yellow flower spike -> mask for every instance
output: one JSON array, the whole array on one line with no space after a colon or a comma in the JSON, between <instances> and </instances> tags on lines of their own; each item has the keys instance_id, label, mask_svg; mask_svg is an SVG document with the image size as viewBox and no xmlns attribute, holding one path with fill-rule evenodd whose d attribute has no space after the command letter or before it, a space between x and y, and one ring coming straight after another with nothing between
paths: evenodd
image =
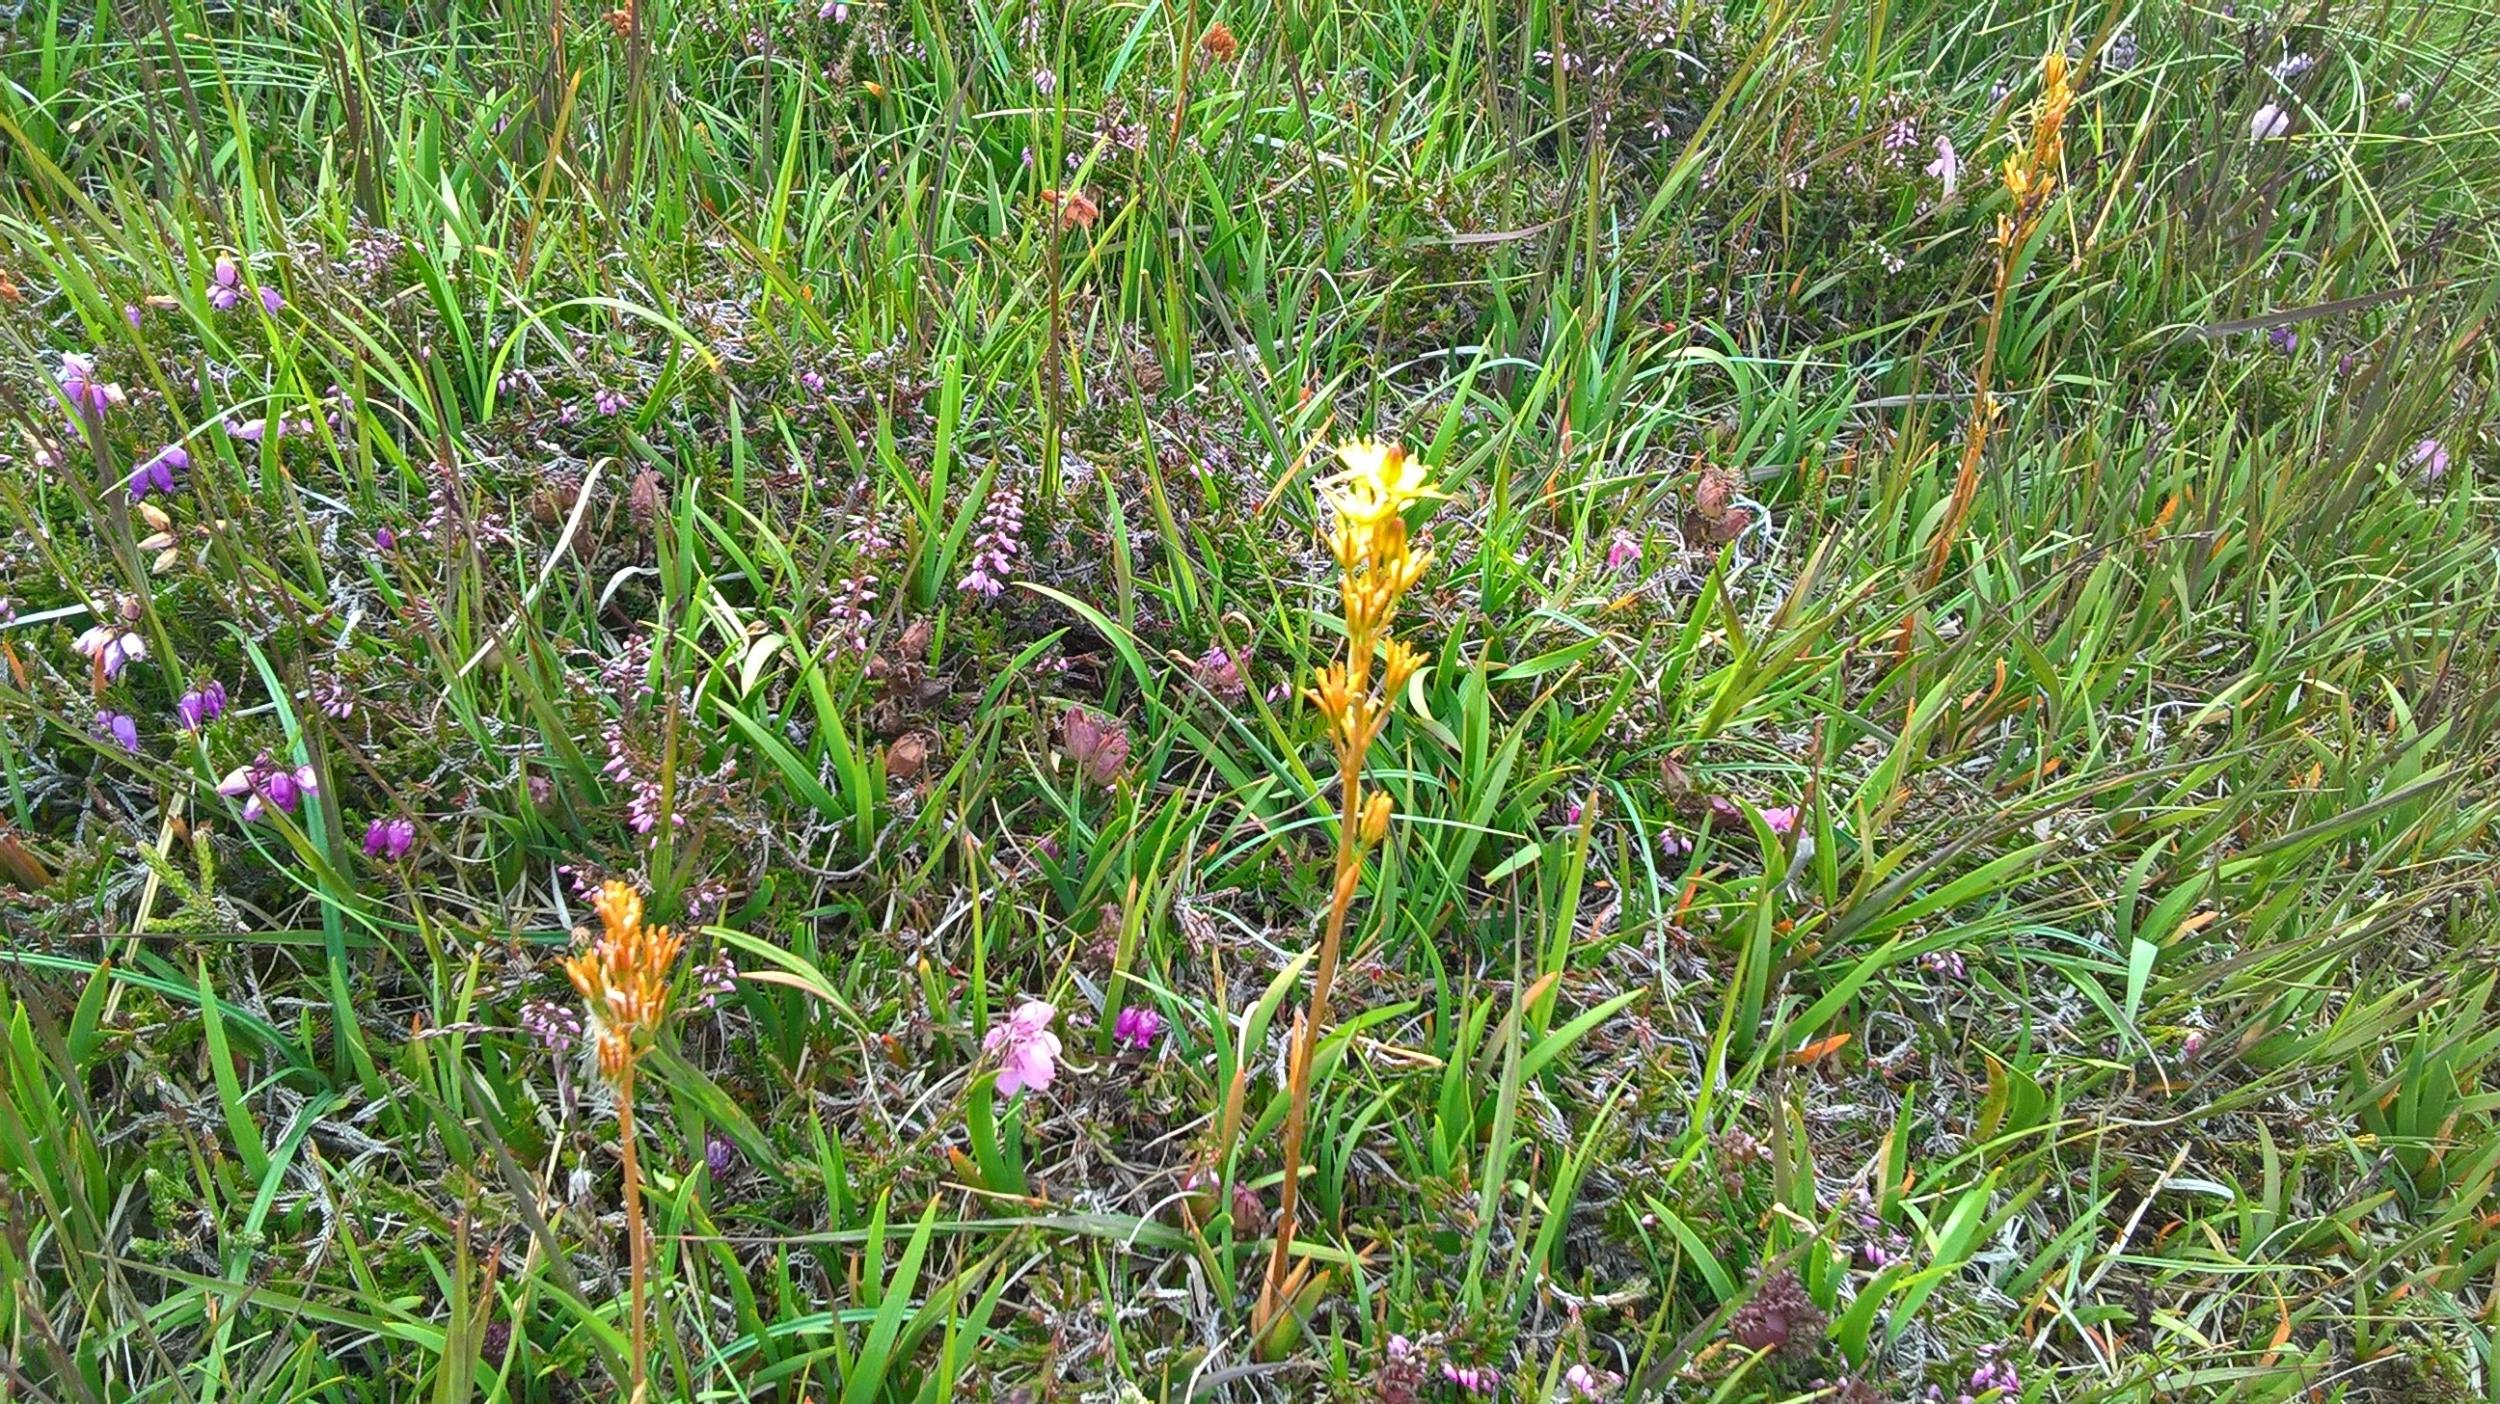
<instances>
[{"instance_id":1,"label":"yellow flower spike","mask_svg":"<svg viewBox=\"0 0 2500 1404\"><path fill-rule=\"evenodd\" d=\"M564 969L581 998L591 1027L601 1075L613 1084L623 1085L667 1014L671 970L683 943L665 927L644 927L642 898L629 885L612 881L605 884L593 904L604 930L588 947L563 961Z\"/></svg>"},{"instance_id":2,"label":"yellow flower spike","mask_svg":"<svg viewBox=\"0 0 2500 1404\"><path fill-rule=\"evenodd\" d=\"M1386 838L1394 804L1386 793L1376 791L1370 795L1362 810L1361 841L1367 847L1376 847Z\"/></svg>"}]
</instances>

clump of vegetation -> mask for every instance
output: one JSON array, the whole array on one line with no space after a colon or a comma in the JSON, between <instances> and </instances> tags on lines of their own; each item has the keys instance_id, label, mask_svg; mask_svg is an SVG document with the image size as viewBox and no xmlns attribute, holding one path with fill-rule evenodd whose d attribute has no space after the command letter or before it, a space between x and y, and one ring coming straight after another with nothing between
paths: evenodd
<instances>
[{"instance_id":1,"label":"clump of vegetation","mask_svg":"<svg viewBox=\"0 0 2500 1404\"><path fill-rule=\"evenodd\" d=\"M2500 746L2490 335L2500 158L2488 16L2447 6L2091 10L1903 5L827 3L168 6L0 9L0 1398L1684 1400L2464 1396L2488 1385L2478 1327L2493 1248L2494 838Z\"/></svg>"}]
</instances>

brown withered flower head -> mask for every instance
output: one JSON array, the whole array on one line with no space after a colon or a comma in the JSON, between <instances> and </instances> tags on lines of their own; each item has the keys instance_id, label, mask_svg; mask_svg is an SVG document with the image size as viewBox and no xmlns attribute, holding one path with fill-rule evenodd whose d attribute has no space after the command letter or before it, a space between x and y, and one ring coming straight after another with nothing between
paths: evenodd
<instances>
[{"instance_id":1,"label":"brown withered flower head","mask_svg":"<svg viewBox=\"0 0 2500 1404\"><path fill-rule=\"evenodd\" d=\"M644 926L642 897L623 882L608 881L593 902L603 929L586 947L563 962L567 974L583 1001L601 1075L613 1085L626 1086L641 1054L648 1049L668 1011L671 969L682 948L682 940L664 927Z\"/></svg>"},{"instance_id":2,"label":"brown withered flower head","mask_svg":"<svg viewBox=\"0 0 2500 1404\"><path fill-rule=\"evenodd\" d=\"M1064 191L1053 189L1043 191L1043 200L1057 209L1061 228L1069 230L1092 227L1100 217L1100 207L1081 188Z\"/></svg>"},{"instance_id":3,"label":"brown withered flower head","mask_svg":"<svg viewBox=\"0 0 2500 1404\"><path fill-rule=\"evenodd\" d=\"M1239 52L1240 44L1233 31L1225 24L1219 22L1212 25L1205 31L1200 40L1200 47L1210 60L1218 64L1228 64Z\"/></svg>"},{"instance_id":4,"label":"brown withered flower head","mask_svg":"<svg viewBox=\"0 0 2500 1404\"><path fill-rule=\"evenodd\" d=\"M1735 1312L1727 1324L1731 1338L1748 1350L1769 1350L1782 1355L1811 1355L1820 1344L1827 1318L1810 1298L1795 1271L1783 1269L1758 1281L1753 1297Z\"/></svg>"}]
</instances>

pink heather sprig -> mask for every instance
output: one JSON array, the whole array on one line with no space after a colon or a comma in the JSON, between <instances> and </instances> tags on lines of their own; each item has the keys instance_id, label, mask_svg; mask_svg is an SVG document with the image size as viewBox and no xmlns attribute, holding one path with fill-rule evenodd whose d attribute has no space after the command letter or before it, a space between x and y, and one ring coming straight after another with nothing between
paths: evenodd
<instances>
[{"instance_id":1,"label":"pink heather sprig","mask_svg":"<svg viewBox=\"0 0 2500 1404\"><path fill-rule=\"evenodd\" d=\"M1003 593L1022 551L1024 507L1021 491L1010 481L1002 478L994 484L984 508L980 529L972 543L967 572L957 586L961 592L994 599Z\"/></svg>"},{"instance_id":2,"label":"pink heather sprig","mask_svg":"<svg viewBox=\"0 0 2500 1404\"><path fill-rule=\"evenodd\" d=\"M639 763L627 747L621 724L610 721L603 730L608 756L601 772L628 791L628 824L639 834L649 834L656 827L667 796L658 779L644 774ZM671 812L672 827L682 826L687 818L681 808Z\"/></svg>"}]
</instances>

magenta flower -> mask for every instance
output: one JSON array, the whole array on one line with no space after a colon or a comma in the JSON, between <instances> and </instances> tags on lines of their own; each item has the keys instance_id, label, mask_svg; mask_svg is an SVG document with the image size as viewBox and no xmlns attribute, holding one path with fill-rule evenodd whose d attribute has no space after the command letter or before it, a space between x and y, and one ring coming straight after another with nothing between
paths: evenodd
<instances>
[{"instance_id":1,"label":"magenta flower","mask_svg":"<svg viewBox=\"0 0 2500 1404\"><path fill-rule=\"evenodd\" d=\"M1115 1019L1113 1030L1113 1040L1142 1053L1160 1039L1166 1030L1166 1021L1158 1011L1140 1006L1131 1006L1123 1009Z\"/></svg>"},{"instance_id":2,"label":"magenta flower","mask_svg":"<svg viewBox=\"0 0 2500 1404\"><path fill-rule=\"evenodd\" d=\"M118 678L129 663L147 657L146 643L137 633L109 624L98 624L81 633L73 644L75 651L88 658L108 681Z\"/></svg>"},{"instance_id":3,"label":"magenta flower","mask_svg":"<svg viewBox=\"0 0 2500 1404\"><path fill-rule=\"evenodd\" d=\"M2411 453L2409 461L2419 477L2426 482L2436 482L2445 477L2450 465L2450 455L2443 443L2436 438L2425 438L2417 443Z\"/></svg>"},{"instance_id":4,"label":"magenta flower","mask_svg":"<svg viewBox=\"0 0 2500 1404\"><path fill-rule=\"evenodd\" d=\"M1444 1360L1441 1370L1444 1379L1463 1392L1473 1394L1490 1394L1499 1390L1500 1374L1491 1366L1460 1366Z\"/></svg>"},{"instance_id":5,"label":"magenta flower","mask_svg":"<svg viewBox=\"0 0 2500 1404\"><path fill-rule=\"evenodd\" d=\"M99 421L111 410L125 403L126 397L120 385L98 379L94 357L79 353L65 353L57 379L61 390L78 416L87 421Z\"/></svg>"},{"instance_id":6,"label":"magenta flower","mask_svg":"<svg viewBox=\"0 0 2500 1404\"><path fill-rule=\"evenodd\" d=\"M186 449L177 444L165 446L134 470L128 482L129 500L134 504L142 500L152 492L170 494L177 489L175 473L187 471L191 465L191 459Z\"/></svg>"},{"instance_id":7,"label":"magenta flower","mask_svg":"<svg viewBox=\"0 0 2500 1404\"><path fill-rule=\"evenodd\" d=\"M959 592L995 599L1003 593L1022 549L1021 535L1024 523L1024 508L1020 491L1012 482L996 481L985 504L979 534L971 541L967 572L958 583Z\"/></svg>"},{"instance_id":8,"label":"magenta flower","mask_svg":"<svg viewBox=\"0 0 2500 1404\"><path fill-rule=\"evenodd\" d=\"M1620 573L1639 562L1642 551L1638 540L1629 532L1617 532L1611 540L1605 558L1606 569L1613 573Z\"/></svg>"},{"instance_id":9,"label":"magenta flower","mask_svg":"<svg viewBox=\"0 0 2500 1404\"><path fill-rule=\"evenodd\" d=\"M985 1038L984 1051L998 1060L997 1091L1010 1096L1025 1088L1046 1089L1054 1076L1062 1044L1049 1028L1056 1016L1055 1007L1045 1001L1033 1000L1020 1005L1007 1020L993 1027Z\"/></svg>"},{"instance_id":10,"label":"magenta flower","mask_svg":"<svg viewBox=\"0 0 2500 1404\"><path fill-rule=\"evenodd\" d=\"M363 841L363 851L369 857L384 861L397 861L405 857L413 845L415 834L413 822L405 817L378 818L370 822Z\"/></svg>"},{"instance_id":11,"label":"magenta flower","mask_svg":"<svg viewBox=\"0 0 2500 1404\"><path fill-rule=\"evenodd\" d=\"M1130 752L1130 740L1124 723L1116 718L1099 716L1079 705L1062 716L1061 749L1078 768L1080 775L1088 783L1107 789L1117 781Z\"/></svg>"},{"instance_id":12,"label":"magenta flower","mask_svg":"<svg viewBox=\"0 0 2500 1404\"><path fill-rule=\"evenodd\" d=\"M208 298L211 306L221 312L231 311L240 306L242 301L242 286L240 269L232 257L221 254L214 264Z\"/></svg>"},{"instance_id":13,"label":"magenta flower","mask_svg":"<svg viewBox=\"0 0 2500 1404\"><path fill-rule=\"evenodd\" d=\"M217 787L220 794L230 798L244 798L242 817L246 823L260 819L272 807L291 815L295 813L305 795L318 791L317 776L309 764L290 769L274 765L265 753L249 765L237 768L226 776Z\"/></svg>"},{"instance_id":14,"label":"magenta flower","mask_svg":"<svg viewBox=\"0 0 2500 1404\"><path fill-rule=\"evenodd\" d=\"M120 744L125 751L135 754L140 749L135 720L127 714L110 710L99 710L94 721L94 733L101 738L108 738Z\"/></svg>"},{"instance_id":15,"label":"magenta flower","mask_svg":"<svg viewBox=\"0 0 2500 1404\"><path fill-rule=\"evenodd\" d=\"M278 312L286 305L283 296L275 287L264 285L260 290L259 297L266 313L274 314Z\"/></svg>"},{"instance_id":16,"label":"magenta flower","mask_svg":"<svg viewBox=\"0 0 2500 1404\"><path fill-rule=\"evenodd\" d=\"M621 390L602 386L594 395L594 404L599 413L612 416L621 413L627 409L630 402Z\"/></svg>"},{"instance_id":17,"label":"magenta flower","mask_svg":"<svg viewBox=\"0 0 2500 1404\"><path fill-rule=\"evenodd\" d=\"M175 709L179 721L185 729L195 732L222 713L227 703L227 692L220 681L211 680L198 687L186 692L178 699Z\"/></svg>"},{"instance_id":18,"label":"magenta flower","mask_svg":"<svg viewBox=\"0 0 2500 1404\"><path fill-rule=\"evenodd\" d=\"M396 532L390 526L383 526L376 529L373 540L376 549L383 552L394 551L398 540Z\"/></svg>"},{"instance_id":19,"label":"magenta flower","mask_svg":"<svg viewBox=\"0 0 2500 1404\"><path fill-rule=\"evenodd\" d=\"M1794 831L1800 816L1800 809L1797 805L1768 807L1761 811L1764 821L1774 834L1786 837Z\"/></svg>"}]
</instances>

